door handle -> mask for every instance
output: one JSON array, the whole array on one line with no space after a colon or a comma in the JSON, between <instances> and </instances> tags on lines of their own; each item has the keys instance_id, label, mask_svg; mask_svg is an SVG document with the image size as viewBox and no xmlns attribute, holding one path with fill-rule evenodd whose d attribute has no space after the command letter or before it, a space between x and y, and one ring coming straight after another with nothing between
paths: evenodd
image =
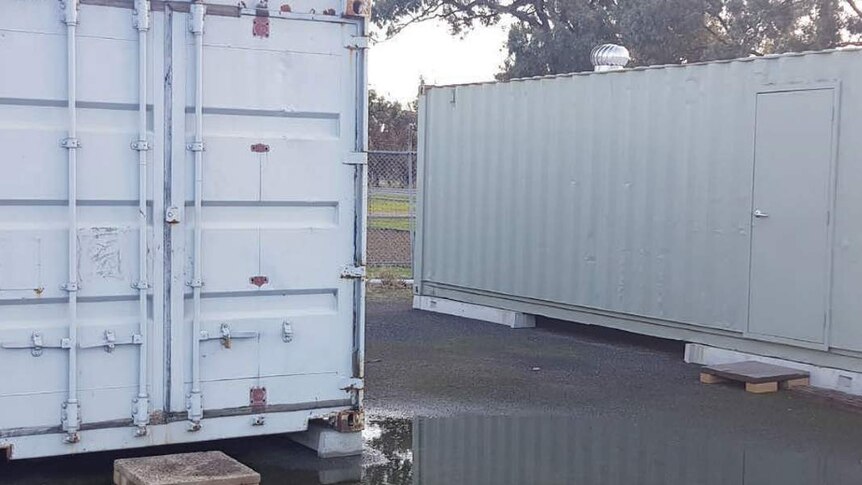
<instances>
[{"instance_id":1,"label":"door handle","mask_svg":"<svg viewBox=\"0 0 862 485\"><path fill-rule=\"evenodd\" d=\"M756 209L753 214L755 218L768 218L769 216L769 214L762 211L758 209Z\"/></svg>"}]
</instances>

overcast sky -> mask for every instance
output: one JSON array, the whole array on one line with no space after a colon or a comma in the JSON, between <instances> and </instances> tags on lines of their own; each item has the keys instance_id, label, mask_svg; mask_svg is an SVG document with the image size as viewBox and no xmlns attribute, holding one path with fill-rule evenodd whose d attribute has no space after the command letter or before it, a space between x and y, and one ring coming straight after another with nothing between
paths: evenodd
<instances>
[{"instance_id":1,"label":"overcast sky","mask_svg":"<svg viewBox=\"0 0 862 485\"><path fill-rule=\"evenodd\" d=\"M437 21L429 21L410 26L392 38L372 46L369 55L369 83L371 88L387 97L407 103L415 99L420 76L424 76L426 84L448 84L491 80L499 70L505 57L503 46L506 39L506 32L502 26L478 27L462 38L450 35L444 23Z\"/></svg>"}]
</instances>

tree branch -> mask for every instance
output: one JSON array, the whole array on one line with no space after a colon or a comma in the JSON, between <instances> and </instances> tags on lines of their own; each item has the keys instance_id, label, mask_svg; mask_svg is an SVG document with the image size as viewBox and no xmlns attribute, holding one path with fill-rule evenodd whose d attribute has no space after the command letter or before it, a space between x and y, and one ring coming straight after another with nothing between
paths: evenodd
<instances>
[{"instance_id":1,"label":"tree branch","mask_svg":"<svg viewBox=\"0 0 862 485\"><path fill-rule=\"evenodd\" d=\"M862 19L862 10L856 2L856 0L845 0L846 2L850 7L856 14L858 16Z\"/></svg>"}]
</instances>

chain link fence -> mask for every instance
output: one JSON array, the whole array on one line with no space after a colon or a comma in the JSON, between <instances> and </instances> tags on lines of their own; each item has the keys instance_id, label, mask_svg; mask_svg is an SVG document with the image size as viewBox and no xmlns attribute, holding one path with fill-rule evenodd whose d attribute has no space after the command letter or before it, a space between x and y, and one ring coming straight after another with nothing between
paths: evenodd
<instances>
[{"instance_id":1,"label":"chain link fence","mask_svg":"<svg viewBox=\"0 0 862 485\"><path fill-rule=\"evenodd\" d=\"M370 278L401 278L408 279L412 277L412 260L413 232L415 220L416 172L416 152L408 151L369 151L368 156L368 215L367 254Z\"/></svg>"}]
</instances>

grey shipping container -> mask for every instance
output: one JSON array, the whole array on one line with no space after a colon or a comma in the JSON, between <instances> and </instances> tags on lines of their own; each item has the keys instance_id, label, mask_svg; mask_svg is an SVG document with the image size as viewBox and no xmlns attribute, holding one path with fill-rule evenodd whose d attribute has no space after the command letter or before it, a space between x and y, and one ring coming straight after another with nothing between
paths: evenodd
<instances>
[{"instance_id":1,"label":"grey shipping container","mask_svg":"<svg viewBox=\"0 0 862 485\"><path fill-rule=\"evenodd\" d=\"M855 372L862 371L862 138L862 53L857 48L675 66L661 66L457 86L427 86L420 97L419 172L420 191L415 258L416 298L437 298L592 324Z\"/></svg>"}]
</instances>

